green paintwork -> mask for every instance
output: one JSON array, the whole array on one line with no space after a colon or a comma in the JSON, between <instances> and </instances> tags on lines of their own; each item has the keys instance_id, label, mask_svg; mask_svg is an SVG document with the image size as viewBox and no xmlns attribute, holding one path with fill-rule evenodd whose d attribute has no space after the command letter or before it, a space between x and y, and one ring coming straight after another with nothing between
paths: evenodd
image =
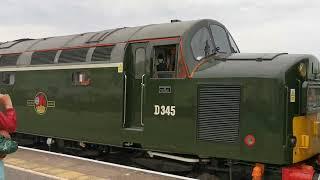
<instances>
[{"instance_id":1,"label":"green paintwork","mask_svg":"<svg viewBox=\"0 0 320 180\"><path fill-rule=\"evenodd\" d=\"M122 74L117 73L117 68L108 68L104 69L91 69L83 70L88 72L92 80L91 86L75 86L72 82L72 73L79 70L34 71L22 72L16 72L16 82L9 94L12 94L13 101L18 113L18 131L24 133L55 137L106 144L119 144L120 139L118 130L121 123L122 115ZM33 100L37 92L42 92L46 93L49 101L55 101L55 105L54 109L49 107L44 115L38 115L35 111L33 107L27 106L27 100Z\"/></svg>"},{"instance_id":2,"label":"green paintwork","mask_svg":"<svg viewBox=\"0 0 320 180\"><path fill-rule=\"evenodd\" d=\"M187 23L168 24L131 28L120 30L113 34L118 41L105 39L102 43L117 43L121 40L126 41L121 47L116 44L117 52L112 53L111 62L123 62L124 72L119 74L116 67L67 70L15 71L15 82L14 86L0 85L0 91L9 93L12 97L18 113L18 131L24 133L107 145L122 146L125 142L141 144L143 148L162 152L199 155L201 157L217 157L221 158L281 165L292 164L292 148L289 143L292 132L292 117L302 114L298 103L288 103L288 89L301 89L303 81L316 79L310 70L318 66L318 61L315 57L308 55L270 54L227 54L222 57L212 57L197 70L192 78L184 78L162 79L152 78L152 64L155 46L173 44L177 46L178 59L184 57L190 74L199 62L195 60L191 52L190 42L193 35L201 28L219 22L208 20L201 20ZM197 124L198 85L203 83L236 84L241 85L241 97L239 138L236 143L201 142L196 140ZM44 115L38 115L33 107L27 106L27 100L33 100L38 91L46 93L49 101L55 101L55 107L49 108ZM90 75L91 82L90 86L77 86L72 83L72 72L85 71ZM176 106L176 116L154 116L154 105ZM301 79L297 73L297 65L301 62L308 63L308 75L306 79ZM146 49L146 57L144 62L136 63L135 50L141 47ZM247 147L244 142L244 137L249 134L255 135L256 143L253 147ZM159 86L171 86L172 93L159 93ZM145 40L141 43L129 42L129 40L149 39L147 38L163 38L156 41L150 40ZM26 51L20 58L20 63L29 61ZM298 93L297 98L302 101L302 93ZM180 39L184 50L180 53ZM177 72L185 67L179 67L177 62ZM176 39L165 39L165 38L180 36ZM142 93L142 74L144 86ZM135 33L135 38L129 38ZM139 66L140 71L134 68ZM87 57L88 64L91 59ZM128 81L124 81L126 75ZM14 48L9 51L14 52ZM298 78L302 83L298 83Z\"/></svg>"}]
</instances>

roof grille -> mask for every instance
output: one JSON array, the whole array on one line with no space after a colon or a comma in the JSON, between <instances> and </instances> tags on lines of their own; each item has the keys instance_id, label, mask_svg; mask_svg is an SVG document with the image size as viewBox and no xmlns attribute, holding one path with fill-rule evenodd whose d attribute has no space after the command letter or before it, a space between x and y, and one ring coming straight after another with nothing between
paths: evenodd
<instances>
[{"instance_id":1,"label":"roof grille","mask_svg":"<svg viewBox=\"0 0 320 180\"><path fill-rule=\"evenodd\" d=\"M124 28L117 28L117 29L102 31L95 34L87 41L87 43L91 43L98 42L102 41L115 32Z\"/></svg>"},{"instance_id":2,"label":"roof grille","mask_svg":"<svg viewBox=\"0 0 320 180\"><path fill-rule=\"evenodd\" d=\"M25 41L33 40L35 39L18 39L18 40L7 42L0 43L0 49L4 49L9 48L17 44Z\"/></svg>"},{"instance_id":3,"label":"roof grille","mask_svg":"<svg viewBox=\"0 0 320 180\"><path fill-rule=\"evenodd\" d=\"M219 85L211 84L209 85L199 85L198 90L198 109L197 132L197 140L204 141L234 143L238 141L239 134L240 112L240 85Z\"/></svg>"},{"instance_id":4,"label":"roof grille","mask_svg":"<svg viewBox=\"0 0 320 180\"><path fill-rule=\"evenodd\" d=\"M175 19L171 20L171 23L181 22L182 21L178 19Z\"/></svg>"}]
</instances>

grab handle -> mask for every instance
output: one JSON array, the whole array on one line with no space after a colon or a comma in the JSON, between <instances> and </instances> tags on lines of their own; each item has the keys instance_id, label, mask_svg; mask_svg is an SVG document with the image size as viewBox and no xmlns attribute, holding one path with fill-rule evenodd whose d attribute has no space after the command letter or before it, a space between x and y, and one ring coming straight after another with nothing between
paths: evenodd
<instances>
[{"instance_id":1,"label":"grab handle","mask_svg":"<svg viewBox=\"0 0 320 180\"><path fill-rule=\"evenodd\" d=\"M144 81L145 74L142 75L141 84L141 97L140 101L141 99L140 111L141 109L140 114L140 122L141 126L144 126L143 119L143 109L144 95L145 82Z\"/></svg>"},{"instance_id":2,"label":"grab handle","mask_svg":"<svg viewBox=\"0 0 320 180\"><path fill-rule=\"evenodd\" d=\"M127 96L127 76L124 72L124 94L123 109L123 125L122 125L124 129L126 122L126 112Z\"/></svg>"}]
</instances>

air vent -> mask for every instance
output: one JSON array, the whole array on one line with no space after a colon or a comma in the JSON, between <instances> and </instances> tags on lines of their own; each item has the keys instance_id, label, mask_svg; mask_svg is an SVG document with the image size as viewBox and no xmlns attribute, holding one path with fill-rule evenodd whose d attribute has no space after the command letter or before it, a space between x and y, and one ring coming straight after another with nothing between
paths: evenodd
<instances>
[{"instance_id":1,"label":"air vent","mask_svg":"<svg viewBox=\"0 0 320 180\"><path fill-rule=\"evenodd\" d=\"M102 40L104 36L105 36L109 35L111 31L109 30L105 31L103 31L95 34L86 42L89 43L98 42Z\"/></svg>"},{"instance_id":2,"label":"air vent","mask_svg":"<svg viewBox=\"0 0 320 180\"><path fill-rule=\"evenodd\" d=\"M93 53L91 61L110 61L111 57L111 53L113 48L113 46L107 46L105 47L96 47Z\"/></svg>"},{"instance_id":3,"label":"air vent","mask_svg":"<svg viewBox=\"0 0 320 180\"><path fill-rule=\"evenodd\" d=\"M89 49L90 48L81 48L77 49L73 49L63 50L59 58L58 62L61 63L72 63L85 62L86 60L86 56Z\"/></svg>"},{"instance_id":4,"label":"air vent","mask_svg":"<svg viewBox=\"0 0 320 180\"><path fill-rule=\"evenodd\" d=\"M0 58L0 66L15 66L17 63L17 61L21 54L11 54L7 55L2 55Z\"/></svg>"},{"instance_id":5,"label":"air vent","mask_svg":"<svg viewBox=\"0 0 320 180\"><path fill-rule=\"evenodd\" d=\"M207 84L205 85L199 85L198 90L198 108L197 131L197 140L202 141L220 142L229 143L237 143L239 135L240 111L240 85L223 85Z\"/></svg>"},{"instance_id":6,"label":"air vent","mask_svg":"<svg viewBox=\"0 0 320 180\"><path fill-rule=\"evenodd\" d=\"M32 56L31 63L32 65L45 64L53 64L54 62L55 57L58 51L48 51L44 52L34 52Z\"/></svg>"}]
</instances>

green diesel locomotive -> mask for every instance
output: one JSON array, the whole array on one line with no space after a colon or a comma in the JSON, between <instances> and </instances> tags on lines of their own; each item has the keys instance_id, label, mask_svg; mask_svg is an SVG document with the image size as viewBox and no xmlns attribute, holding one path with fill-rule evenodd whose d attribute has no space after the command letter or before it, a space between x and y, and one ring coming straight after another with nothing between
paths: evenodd
<instances>
[{"instance_id":1,"label":"green diesel locomotive","mask_svg":"<svg viewBox=\"0 0 320 180\"><path fill-rule=\"evenodd\" d=\"M312 55L292 55L284 53L241 53L231 35L224 25L214 20L181 21L162 24L153 24L144 26L119 28L97 32L39 39L22 39L0 44L0 70L1 78L0 93L8 93L12 96L18 115L18 133L16 137L23 142L31 138L32 142L45 138L48 145L56 145L62 148L78 146L99 151L108 147L121 147L138 149L146 153L144 155L155 159L159 158L193 166L213 178L220 179L307 179L318 178L318 159L317 155L320 151L320 98L319 61Z\"/></svg>"}]
</instances>

